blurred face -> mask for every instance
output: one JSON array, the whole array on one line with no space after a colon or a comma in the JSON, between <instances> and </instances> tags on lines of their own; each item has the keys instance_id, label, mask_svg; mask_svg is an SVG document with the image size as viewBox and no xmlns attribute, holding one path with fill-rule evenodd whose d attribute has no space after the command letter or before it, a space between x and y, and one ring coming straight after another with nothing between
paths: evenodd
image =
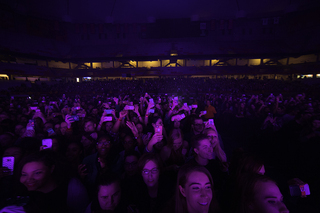
<instances>
[{"instance_id":1,"label":"blurred face","mask_svg":"<svg viewBox=\"0 0 320 213\"><path fill-rule=\"evenodd\" d=\"M138 167L138 158L135 156L127 156L125 159L124 166L126 173L131 176L137 173Z\"/></svg>"},{"instance_id":2,"label":"blurred face","mask_svg":"<svg viewBox=\"0 0 320 213\"><path fill-rule=\"evenodd\" d=\"M106 131L109 132L111 131L113 127L113 123L111 122L106 122L105 126L106 124Z\"/></svg>"},{"instance_id":3,"label":"blurred face","mask_svg":"<svg viewBox=\"0 0 320 213\"><path fill-rule=\"evenodd\" d=\"M95 130L96 125L92 122L90 121L88 122L86 122L84 128L85 132L94 132Z\"/></svg>"},{"instance_id":4,"label":"blurred face","mask_svg":"<svg viewBox=\"0 0 320 213\"><path fill-rule=\"evenodd\" d=\"M55 124L54 129L54 130L56 133L60 133L60 124Z\"/></svg>"},{"instance_id":5,"label":"blurred face","mask_svg":"<svg viewBox=\"0 0 320 213\"><path fill-rule=\"evenodd\" d=\"M59 144L57 139L53 138L55 139L52 139L52 149L54 152L58 152L59 148Z\"/></svg>"},{"instance_id":6,"label":"blurred face","mask_svg":"<svg viewBox=\"0 0 320 213\"><path fill-rule=\"evenodd\" d=\"M162 119L158 119L155 124L153 122L152 126L153 124L153 127L159 126L163 126L163 124Z\"/></svg>"},{"instance_id":7,"label":"blurred face","mask_svg":"<svg viewBox=\"0 0 320 213\"><path fill-rule=\"evenodd\" d=\"M121 191L120 186L118 182L114 183L113 183L107 186L100 186L98 194L98 199L100 206L102 210L107 210L112 211L119 205L121 197Z\"/></svg>"},{"instance_id":8,"label":"blurred face","mask_svg":"<svg viewBox=\"0 0 320 213\"><path fill-rule=\"evenodd\" d=\"M213 146L211 142L207 139L205 139L200 141L199 142L199 146L198 148L194 148L194 150L199 158L207 159L208 160L213 159Z\"/></svg>"},{"instance_id":9,"label":"blurred face","mask_svg":"<svg viewBox=\"0 0 320 213\"><path fill-rule=\"evenodd\" d=\"M217 132L213 130L209 130L207 133L207 137L208 136L211 143L214 148L219 142L218 136Z\"/></svg>"},{"instance_id":10,"label":"blurred face","mask_svg":"<svg viewBox=\"0 0 320 213\"><path fill-rule=\"evenodd\" d=\"M180 121L175 120L174 123L174 128L176 128L176 129L180 128Z\"/></svg>"},{"instance_id":11,"label":"blurred face","mask_svg":"<svg viewBox=\"0 0 320 213\"><path fill-rule=\"evenodd\" d=\"M24 132L24 128L25 130L24 126L20 125L16 125L15 128L15 134L19 136L21 136Z\"/></svg>"},{"instance_id":12,"label":"blurred face","mask_svg":"<svg viewBox=\"0 0 320 213\"><path fill-rule=\"evenodd\" d=\"M142 176L144 181L148 188L149 187L154 187L158 185L159 175L159 170L158 166L154 161L150 160L145 165L142 171Z\"/></svg>"},{"instance_id":13,"label":"blurred face","mask_svg":"<svg viewBox=\"0 0 320 213\"><path fill-rule=\"evenodd\" d=\"M202 132L204 128L203 120L201 119L197 119L193 122L195 123L192 125L194 131L198 133Z\"/></svg>"},{"instance_id":14,"label":"blurred face","mask_svg":"<svg viewBox=\"0 0 320 213\"><path fill-rule=\"evenodd\" d=\"M320 120L313 120L312 124L314 129L319 129L320 127Z\"/></svg>"},{"instance_id":15,"label":"blurred face","mask_svg":"<svg viewBox=\"0 0 320 213\"><path fill-rule=\"evenodd\" d=\"M210 101L206 101L207 106L211 105L210 104Z\"/></svg>"},{"instance_id":16,"label":"blurred face","mask_svg":"<svg viewBox=\"0 0 320 213\"><path fill-rule=\"evenodd\" d=\"M82 136L81 142L83 145L85 149L89 148L92 143L92 141L91 141L87 138L84 136Z\"/></svg>"},{"instance_id":17,"label":"blurred face","mask_svg":"<svg viewBox=\"0 0 320 213\"><path fill-rule=\"evenodd\" d=\"M79 146L75 143L70 143L72 144L69 144L67 148L66 155L67 159L71 162L79 158L82 152Z\"/></svg>"},{"instance_id":18,"label":"blurred face","mask_svg":"<svg viewBox=\"0 0 320 213\"><path fill-rule=\"evenodd\" d=\"M45 123L47 124L44 124L44 131L46 131L51 128L52 130L53 128L53 124L49 123Z\"/></svg>"},{"instance_id":19,"label":"blurred face","mask_svg":"<svg viewBox=\"0 0 320 213\"><path fill-rule=\"evenodd\" d=\"M131 136L127 136L124 138L123 145L125 150L135 149L134 148L134 141L132 137Z\"/></svg>"},{"instance_id":20,"label":"blurred face","mask_svg":"<svg viewBox=\"0 0 320 213\"><path fill-rule=\"evenodd\" d=\"M173 149L176 151L177 150L182 146L183 140L182 138L177 138L173 140Z\"/></svg>"},{"instance_id":21,"label":"blurred face","mask_svg":"<svg viewBox=\"0 0 320 213\"><path fill-rule=\"evenodd\" d=\"M279 189L275 183L270 181L266 182L259 181L255 186L254 193L253 203L250 206L251 211L249 212L256 213L290 213L283 202L283 197Z\"/></svg>"},{"instance_id":22,"label":"blurred face","mask_svg":"<svg viewBox=\"0 0 320 213\"><path fill-rule=\"evenodd\" d=\"M20 178L20 182L26 186L29 192L30 191L39 191L43 192L44 191L53 170L53 168L51 169L44 165L44 163L40 162L29 162L24 165L22 169L21 177Z\"/></svg>"},{"instance_id":23,"label":"blurred face","mask_svg":"<svg viewBox=\"0 0 320 213\"><path fill-rule=\"evenodd\" d=\"M60 125L60 130L62 135L65 135L67 128L67 123L66 122L62 122Z\"/></svg>"},{"instance_id":24,"label":"blurred face","mask_svg":"<svg viewBox=\"0 0 320 213\"><path fill-rule=\"evenodd\" d=\"M143 128L142 124L137 124L136 127L139 133L142 133L143 132Z\"/></svg>"},{"instance_id":25,"label":"blurred face","mask_svg":"<svg viewBox=\"0 0 320 213\"><path fill-rule=\"evenodd\" d=\"M132 117L132 122L134 122L136 124L139 120L137 116L133 116L135 117Z\"/></svg>"},{"instance_id":26,"label":"blurred face","mask_svg":"<svg viewBox=\"0 0 320 213\"><path fill-rule=\"evenodd\" d=\"M95 107L92 111L93 116L94 115L97 115L98 113L98 111Z\"/></svg>"},{"instance_id":27,"label":"blurred face","mask_svg":"<svg viewBox=\"0 0 320 213\"><path fill-rule=\"evenodd\" d=\"M100 139L96 146L99 156L105 156L109 153L111 146L111 142L109 138L103 138L101 139Z\"/></svg>"},{"instance_id":28,"label":"blurred face","mask_svg":"<svg viewBox=\"0 0 320 213\"><path fill-rule=\"evenodd\" d=\"M212 199L212 187L209 179L207 175L203 173L198 171L194 171L189 174L187 181L185 186L178 185L181 193L186 199L188 212L201 213L208 213L210 204Z\"/></svg>"}]
</instances>

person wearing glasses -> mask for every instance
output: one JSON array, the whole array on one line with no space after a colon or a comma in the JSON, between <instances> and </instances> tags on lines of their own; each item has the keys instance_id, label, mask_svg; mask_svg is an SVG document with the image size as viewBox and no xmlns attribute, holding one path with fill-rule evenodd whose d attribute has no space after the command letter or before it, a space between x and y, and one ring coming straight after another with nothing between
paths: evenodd
<instances>
[{"instance_id":1,"label":"person wearing glasses","mask_svg":"<svg viewBox=\"0 0 320 213\"><path fill-rule=\"evenodd\" d=\"M167 178L161 174L163 169L160 157L155 153L146 153L142 155L138 162L138 167L141 175L134 186L132 186L130 195L129 199L129 203L136 206L140 213L151 213L160 212L169 200L173 195L174 191L174 183Z\"/></svg>"},{"instance_id":2,"label":"person wearing glasses","mask_svg":"<svg viewBox=\"0 0 320 213\"><path fill-rule=\"evenodd\" d=\"M87 186L89 195L92 195L93 191L91 190L94 188L94 184L98 175L105 172L109 171L113 171L116 170L117 165L117 161L115 152L112 152L111 149L112 148L111 137L108 135L103 135L98 138L96 145L97 152L84 158L83 162L78 167L78 173L85 184Z\"/></svg>"},{"instance_id":3,"label":"person wearing glasses","mask_svg":"<svg viewBox=\"0 0 320 213\"><path fill-rule=\"evenodd\" d=\"M204 130L205 126L202 118L197 116L195 116L192 120L191 124L191 128L190 131L186 132L185 131L184 137L184 141L185 139L188 143L190 148L191 146L192 138L199 134L201 134Z\"/></svg>"}]
</instances>

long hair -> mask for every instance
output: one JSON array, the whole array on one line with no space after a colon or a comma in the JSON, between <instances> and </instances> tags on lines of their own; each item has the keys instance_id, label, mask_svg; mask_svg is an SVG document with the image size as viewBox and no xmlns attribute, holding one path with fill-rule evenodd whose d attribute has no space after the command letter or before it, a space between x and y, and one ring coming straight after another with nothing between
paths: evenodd
<instances>
[{"instance_id":1,"label":"long hair","mask_svg":"<svg viewBox=\"0 0 320 213\"><path fill-rule=\"evenodd\" d=\"M220 145L220 141L218 133L215 129L211 128L208 128L204 130L204 132L207 136L209 132L209 131L213 131L217 133L218 139L218 144L217 142L216 146L213 151L214 151L218 158L221 162L227 162L227 158L226 154L223 149L222 149Z\"/></svg>"},{"instance_id":2,"label":"long hair","mask_svg":"<svg viewBox=\"0 0 320 213\"><path fill-rule=\"evenodd\" d=\"M179 186L181 186L185 188L187 182L190 174L195 171L203 173L208 177L211 184L212 189L213 189L213 180L211 175L208 170L204 167L203 166L187 164L181 167L178 173L175 196L175 213L183 213L188 212L187 207L187 203L186 198L182 195L180 191ZM219 205L218 205L214 191L212 190L212 198L209 209L209 212L219 212Z\"/></svg>"},{"instance_id":3,"label":"long hair","mask_svg":"<svg viewBox=\"0 0 320 213\"><path fill-rule=\"evenodd\" d=\"M230 177L234 180L239 180L240 177L245 173L257 173L261 169L264 164L262 160L258 157L250 153L244 152L242 149L238 149L234 151L233 155L229 169L230 173Z\"/></svg>"},{"instance_id":4,"label":"long hair","mask_svg":"<svg viewBox=\"0 0 320 213\"><path fill-rule=\"evenodd\" d=\"M163 169L163 164L158 154L150 152L148 153L146 153L141 156L138 162L138 166L140 174L141 174L142 171L144 167L149 161L153 161L157 165L160 172L160 175Z\"/></svg>"},{"instance_id":5,"label":"long hair","mask_svg":"<svg viewBox=\"0 0 320 213\"><path fill-rule=\"evenodd\" d=\"M260 182L272 182L276 185L276 182L270 178L264 175L257 174L251 173L246 173L239 177L238 183L236 187L235 201L237 201L236 208L236 212L241 213L246 213L250 212L249 207L250 203L253 201L255 194L255 188L257 183Z\"/></svg>"}]
</instances>

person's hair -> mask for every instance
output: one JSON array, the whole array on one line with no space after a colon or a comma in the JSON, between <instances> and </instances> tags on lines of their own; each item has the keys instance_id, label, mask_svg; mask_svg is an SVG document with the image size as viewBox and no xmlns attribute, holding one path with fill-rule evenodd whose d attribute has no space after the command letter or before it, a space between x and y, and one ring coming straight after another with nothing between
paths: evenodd
<instances>
[{"instance_id":1,"label":"person's hair","mask_svg":"<svg viewBox=\"0 0 320 213\"><path fill-rule=\"evenodd\" d=\"M203 134L197 134L199 135L195 135L192 140L192 147L195 148L199 148L199 144L200 146L199 142L203 140L208 139L207 135Z\"/></svg>"},{"instance_id":2,"label":"person's hair","mask_svg":"<svg viewBox=\"0 0 320 213\"><path fill-rule=\"evenodd\" d=\"M194 117L192 120L192 125L195 125L195 121L198 120L202 120L203 122L203 119L199 117Z\"/></svg>"},{"instance_id":3,"label":"person's hair","mask_svg":"<svg viewBox=\"0 0 320 213\"><path fill-rule=\"evenodd\" d=\"M151 125L153 122L155 124L160 118L161 120L163 119L159 116L152 116L152 118L150 120Z\"/></svg>"},{"instance_id":4,"label":"person's hair","mask_svg":"<svg viewBox=\"0 0 320 213\"><path fill-rule=\"evenodd\" d=\"M90 117L89 117L85 119L83 124L85 125L86 123L91 122L94 124L96 124L96 120L94 118Z\"/></svg>"},{"instance_id":5,"label":"person's hair","mask_svg":"<svg viewBox=\"0 0 320 213\"><path fill-rule=\"evenodd\" d=\"M234 178L235 181L239 181L237 180L245 173L257 173L261 169L264 164L262 160L258 157L257 156L247 152L245 152L241 149L238 149L234 151L233 155L229 169L231 178Z\"/></svg>"},{"instance_id":6,"label":"person's hair","mask_svg":"<svg viewBox=\"0 0 320 213\"><path fill-rule=\"evenodd\" d=\"M125 159L129 156L133 156L137 157L138 161L140 157L140 155L137 151L133 150L128 150L130 151L125 152L124 159Z\"/></svg>"},{"instance_id":7,"label":"person's hair","mask_svg":"<svg viewBox=\"0 0 320 213\"><path fill-rule=\"evenodd\" d=\"M57 157L55 153L51 150L47 149L48 150L44 150L36 152L26 156L20 161L16 175L17 181L19 180L23 167L28 163L35 162L40 162L50 169L54 166L54 170L51 174L51 176L55 181L58 184L68 180L69 176L68 175L70 174L66 174L61 164L57 161L56 157Z\"/></svg>"},{"instance_id":8,"label":"person's hair","mask_svg":"<svg viewBox=\"0 0 320 213\"><path fill-rule=\"evenodd\" d=\"M81 161L83 160L84 156L84 148L83 144L79 141L73 140L75 141L71 141L66 144L66 148L68 148L68 146L72 144L76 144L79 148L81 151L80 157ZM66 150L65 151L66 153Z\"/></svg>"},{"instance_id":9,"label":"person's hair","mask_svg":"<svg viewBox=\"0 0 320 213\"><path fill-rule=\"evenodd\" d=\"M167 145L171 147L173 146L173 142L174 140L179 138L183 138L183 135L181 130L179 129L172 129L169 135L168 140L168 141Z\"/></svg>"},{"instance_id":10,"label":"person's hair","mask_svg":"<svg viewBox=\"0 0 320 213\"><path fill-rule=\"evenodd\" d=\"M241 213L248 213L249 211L249 207L250 203L254 200L256 183L261 182L272 182L277 185L275 181L268 177L264 175L257 174L251 173L246 173L241 176L238 183L236 187L236 192L235 199L238 203L236 205L236 212Z\"/></svg>"},{"instance_id":11,"label":"person's hair","mask_svg":"<svg viewBox=\"0 0 320 213\"><path fill-rule=\"evenodd\" d=\"M163 168L163 165L161 160L158 154L156 153L148 152L150 153L146 153L141 156L138 162L138 167L140 172L141 172L146 164L150 161L152 161L157 165L160 172L160 174Z\"/></svg>"},{"instance_id":12,"label":"person's hair","mask_svg":"<svg viewBox=\"0 0 320 213\"><path fill-rule=\"evenodd\" d=\"M91 210L95 212L96 211L101 211L101 209L98 198L98 194L101 186L108 186L114 183L118 183L121 189L121 181L118 175L117 175L113 173L103 173L99 175L96 180L96 192L94 197L93 198L91 206Z\"/></svg>"},{"instance_id":13,"label":"person's hair","mask_svg":"<svg viewBox=\"0 0 320 213\"><path fill-rule=\"evenodd\" d=\"M213 188L214 185L212 177L208 170L204 167L199 165L186 164L180 168L179 172L178 172L175 195L175 213L183 213L188 212L187 207L187 203L186 198L182 195L180 191L179 186L182 186L184 189L189 177L189 175L193 172L200 172L205 174L208 178L210 182L212 190L212 198L209 209L209 212L215 212L219 211L219 208Z\"/></svg>"},{"instance_id":14,"label":"person's hair","mask_svg":"<svg viewBox=\"0 0 320 213\"><path fill-rule=\"evenodd\" d=\"M109 140L111 143L112 145L113 141L113 138L108 134L102 134L100 135L99 135L96 142L98 142L104 139Z\"/></svg>"},{"instance_id":15,"label":"person's hair","mask_svg":"<svg viewBox=\"0 0 320 213\"><path fill-rule=\"evenodd\" d=\"M225 162L227 162L227 158L226 154L223 149L222 149L220 145L220 140L218 136L218 143L215 148L214 151L217 156L218 157L220 161ZM204 134L207 135L208 135L209 131L212 131L217 133L217 135L218 135L217 131L215 129L211 128L207 128L204 130Z\"/></svg>"}]
</instances>

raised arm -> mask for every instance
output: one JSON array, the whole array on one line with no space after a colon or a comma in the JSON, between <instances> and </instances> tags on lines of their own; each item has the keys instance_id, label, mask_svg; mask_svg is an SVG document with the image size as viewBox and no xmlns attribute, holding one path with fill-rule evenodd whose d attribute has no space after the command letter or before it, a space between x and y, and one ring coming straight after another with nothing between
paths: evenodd
<instances>
[{"instance_id":1,"label":"raised arm","mask_svg":"<svg viewBox=\"0 0 320 213\"><path fill-rule=\"evenodd\" d=\"M117 133L119 130L121 123L121 122L126 116L128 112L129 111L124 110L120 112L119 115L119 119L117 119L117 120L113 127L112 131L115 133Z\"/></svg>"}]
</instances>

